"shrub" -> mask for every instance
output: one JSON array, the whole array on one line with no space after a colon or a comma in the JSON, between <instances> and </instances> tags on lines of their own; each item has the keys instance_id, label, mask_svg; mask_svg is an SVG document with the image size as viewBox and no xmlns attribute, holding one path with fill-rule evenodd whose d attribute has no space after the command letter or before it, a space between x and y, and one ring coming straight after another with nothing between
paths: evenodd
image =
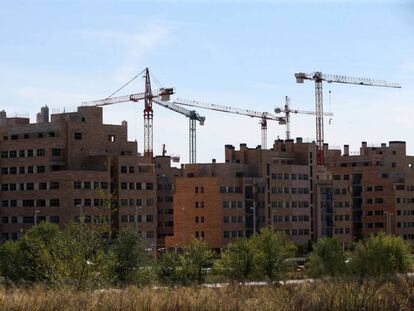
<instances>
[{"instance_id":1,"label":"shrub","mask_svg":"<svg viewBox=\"0 0 414 311\"><path fill-rule=\"evenodd\" d=\"M343 275L346 271L346 262L345 264L346 257L340 242L336 239L330 238L325 238L323 239L319 239L316 244L314 244L312 252L309 257L309 263L307 266L309 269L310 276L314 277L329 276L338 276Z\"/></svg>"},{"instance_id":2,"label":"shrub","mask_svg":"<svg viewBox=\"0 0 414 311\"><path fill-rule=\"evenodd\" d=\"M265 228L260 231L260 233L250 238L254 254L254 263L256 272L258 277L265 277L269 281L273 282L282 279L285 275L287 271L291 270L292 264L287 259L295 256L296 246L290 241L280 232L273 232L273 230L269 228Z\"/></svg>"},{"instance_id":3,"label":"shrub","mask_svg":"<svg viewBox=\"0 0 414 311\"><path fill-rule=\"evenodd\" d=\"M360 278L367 277L380 277L378 278L388 277L400 273L408 272L412 266L412 261L410 249L410 245L405 241L399 237L390 236L382 232L379 234L370 236L367 241L361 241L357 243L356 247L351 260L351 264L352 272Z\"/></svg>"}]
</instances>

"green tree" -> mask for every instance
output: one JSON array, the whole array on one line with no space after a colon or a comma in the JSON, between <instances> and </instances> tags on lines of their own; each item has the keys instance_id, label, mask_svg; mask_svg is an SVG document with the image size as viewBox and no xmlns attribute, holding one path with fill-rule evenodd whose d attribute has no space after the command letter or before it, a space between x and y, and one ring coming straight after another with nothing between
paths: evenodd
<instances>
[{"instance_id":1,"label":"green tree","mask_svg":"<svg viewBox=\"0 0 414 311\"><path fill-rule=\"evenodd\" d=\"M309 272L312 277L329 276L338 276L343 275L346 271L346 256L341 244L337 239L331 238L324 238L318 240L316 244L313 245L313 250L309 257L309 265L308 263Z\"/></svg>"},{"instance_id":2,"label":"green tree","mask_svg":"<svg viewBox=\"0 0 414 311\"><path fill-rule=\"evenodd\" d=\"M103 285L110 280L110 270L114 265L114 257L107 251L108 237L109 229L107 225L86 225L82 223L71 223L66 226L62 233L62 238L60 241L61 256L65 259L65 278L71 283L81 289L88 287Z\"/></svg>"},{"instance_id":3,"label":"green tree","mask_svg":"<svg viewBox=\"0 0 414 311\"><path fill-rule=\"evenodd\" d=\"M411 248L409 244L400 237L389 236L382 232L377 235L372 235L365 241L361 241L357 243L355 250L351 259L351 266L352 272L360 278L367 277L377 277L382 278L391 276L397 273L404 273L409 271L412 267L413 262L411 256Z\"/></svg>"},{"instance_id":4,"label":"green tree","mask_svg":"<svg viewBox=\"0 0 414 311\"><path fill-rule=\"evenodd\" d=\"M233 281L244 282L250 278L251 278L255 268L254 261L254 250L251 241L247 239L239 239L227 245L226 249L221 254L220 258L214 264L214 269L216 273L220 274Z\"/></svg>"},{"instance_id":5,"label":"green tree","mask_svg":"<svg viewBox=\"0 0 414 311\"><path fill-rule=\"evenodd\" d=\"M180 268L179 266L180 278L184 283L189 283L196 282L201 283L205 281L206 276L207 272L207 268L211 267L214 256L214 254L210 247L203 241L198 239L193 239L183 254L179 256Z\"/></svg>"},{"instance_id":6,"label":"green tree","mask_svg":"<svg viewBox=\"0 0 414 311\"><path fill-rule=\"evenodd\" d=\"M60 231L58 226L50 223L42 222L42 223L29 229L20 240L13 242L7 242L1 246L0 255L0 267L2 276L11 281L26 282L38 282L57 283L62 281L62 272L64 268L60 259L59 252L58 242L60 238Z\"/></svg>"},{"instance_id":7,"label":"green tree","mask_svg":"<svg viewBox=\"0 0 414 311\"><path fill-rule=\"evenodd\" d=\"M165 284L172 285L183 282L182 278L182 274L180 273L181 267L181 255L175 252L167 252L158 256L155 267L157 276L160 282Z\"/></svg>"},{"instance_id":8,"label":"green tree","mask_svg":"<svg viewBox=\"0 0 414 311\"><path fill-rule=\"evenodd\" d=\"M150 258L144 247L142 240L135 231L128 230L126 231L121 231L116 239L112 241L111 251L113 266L111 267L112 279L118 282L129 282L138 280L141 271L150 264Z\"/></svg>"},{"instance_id":9,"label":"green tree","mask_svg":"<svg viewBox=\"0 0 414 311\"><path fill-rule=\"evenodd\" d=\"M275 232L270 228L263 228L260 233L255 235L250 238L254 252L254 261L257 273L258 276L267 278L268 281L273 282L282 279L287 271L292 270L292 264L287 259L295 256L296 246L284 236L286 235L279 232Z\"/></svg>"}]
</instances>

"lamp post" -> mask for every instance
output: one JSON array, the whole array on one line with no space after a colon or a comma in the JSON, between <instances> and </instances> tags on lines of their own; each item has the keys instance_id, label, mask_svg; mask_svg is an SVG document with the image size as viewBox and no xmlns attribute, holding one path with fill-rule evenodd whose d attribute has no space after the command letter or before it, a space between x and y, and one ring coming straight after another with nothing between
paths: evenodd
<instances>
[{"instance_id":1,"label":"lamp post","mask_svg":"<svg viewBox=\"0 0 414 311\"><path fill-rule=\"evenodd\" d=\"M34 221L35 227L37 224L37 215L41 212L38 210L36 210L34 214Z\"/></svg>"}]
</instances>

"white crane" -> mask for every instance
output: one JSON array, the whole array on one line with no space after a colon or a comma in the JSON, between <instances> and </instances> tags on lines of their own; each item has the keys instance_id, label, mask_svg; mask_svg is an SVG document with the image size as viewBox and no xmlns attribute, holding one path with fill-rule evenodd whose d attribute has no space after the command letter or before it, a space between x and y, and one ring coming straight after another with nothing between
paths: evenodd
<instances>
[{"instance_id":1,"label":"white crane","mask_svg":"<svg viewBox=\"0 0 414 311\"><path fill-rule=\"evenodd\" d=\"M285 99L285 104L283 108L275 108L275 112L276 114L283 113L286 115L284 117L286 121L286 139L290 139L291 138L290 131L290 114L292 113L299 114L316 115L316 112L312 111L308 111L293 109L290 108L290 97L286 96ZM333 116L333 114L331 113L325 113L322 115L327 116Z\"/></svg>"},{"instance_id":2,"label":"white crane","mask_svg":"<svg viewBox=\"0 0 414 311\"><path fill-rule=\"evenodd\" d=\"M251 110L234 107L214 104L207 103L179 98L178 98L172 103L179 105L189 106L194 107L211 110L241 115L248 116L253 118L257 118L261 119L260 123L261 125L261 147L265 150L267 147L267 120L277 121L281 124L285 124L285 119L282 117L278 117L270 113L266 112L259 112Z\"/></svg>"},{"instance_id":3,"label":"white crane","mask_svg":"<svg viewBox=\"0 0 414 311\"><path fill-rule=\"evenodd\" d=\"M323 111L323 99L322 82L325 81L329 83L338 83L359 85L366 86L388 87L393 88L402 88L398 83L390 83L383 80L376 80L364 78L360 78L337 75L323 74L322 72L306 73L301 72L299 73L295 73L296 83L304 83L304 80L310 80L315 81L315 101L316 123L316 142L318 154L317 155L317 163L321 165L324 164L324 154L323 150L324 138Z\"/></svg>"}]
</instances>

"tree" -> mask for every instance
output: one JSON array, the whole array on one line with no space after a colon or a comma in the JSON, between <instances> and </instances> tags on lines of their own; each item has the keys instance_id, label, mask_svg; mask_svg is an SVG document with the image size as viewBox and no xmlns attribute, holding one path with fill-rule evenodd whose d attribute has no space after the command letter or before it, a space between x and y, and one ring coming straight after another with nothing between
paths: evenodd
<instances>
[{"instance_id":1,"label":"tree","mask_svg":"<svg viewBox=\"0 0 414 311\"><path fill-rule=\"evenodd\" d=\"M328 276L333 276L331 277L342 275L345 273L346 269L346 262L345 264L346 257L340 242L336 239L332 238L324 238L318 240L316 244L314 244L312 253L310 254L308 267L310 271L310 275L313 277Z\"/></svg>"},{"instance_id":2,"label":"tree","mask_svg":"<svg viewBox=\"0 0 414 311\"><path fill-rule=\"evenodd\" d=\"M239 239L234 242L229 244L228 244L224 252L221 253L220 259L215 262L214 266L214 270L218 273L224 276L233 281L244 282L251 277L254 270L254 252L251 241L247 239Z\"/></svg>"},{"instance_id":3,"label":"tree","mask_svg":"<svg viewBox=\"0 0 414 311\"><path fill-rule=\"evenodd\" d=\"M130 282L138 279L140 270L142 269L150 263L150 259L148 254L140 237L135 231L128 230L126 231L121 231L116 239L112 241L111 251L113 266L111 267L112 277L115 281L122 282Z\"/></svg>"},{"instance_id":4,"label":"tree","mask_svg":"<svg viewBox=\"0 0 414 311\"><path fill-rule=\"evenodd\" d=\"M181 263L180 261L181 257L178 253L174 252L167 252L158 256L155 267L156 267L156 273L159 281L165 284L173 285L177 283L183 283L182 276L180 272L181 267Z\"/></svg>"},{"instance_id":5,"label":"tree","mask_svg":"<svg viewBox=\"0 0 414 311\"><path fill-rule=\"evenodd\" d=\"M10 241L1 246L0 255L0 268L2 276L11 281L40 282L57 283L62 281L62 272L64 268L59 254L60 250L57 243L60 238L60 231L58 226L50 223L42 222L42 223L29 229L20 240L14 242Z\"/></svg>"},{"instance_id":6,"label":"tree","mask_svg":"<svg viewBox=\"0 0 414 311\"><path fill-rule=\"evenodd\" d=\"M295 256L296 246L291 242L280 232L275 232L270 228L263 228L260 233L255 235L250 238L254 252L254 261L258 275L265 277L271 282L276 281L281 279L287 271L291 269L292 265L287 259Z\"/></svg>"},{"instance_id":7,"label":"tree","mask_svg":"<svg viewBox=\"0 0 414 311\"><path fill-rule=\"evenodd\" d=\"M65 278L78 287L79 290L91 286L97 286L104 284L110 280L110 268L114 266L114 258L107 250L108 239L107 241L109 229L107 225L85 225L81 223L69 223L62 232L62 238L60 242L61 255L65 260Z\"/></svg>"},{"instance_id":8,"label":"tree","mask_svg":"<svg viewBox=\"0 0 414 311\"><path fill-rule=\"evenodd\" d=\"M183 254L180 259L183 277L185 279L191 282L197 281L199 284L205 281L206 273L207 275L207 268L211 267L214 254L209 246L203 241L199 239L193 239Z\"/></svg>"},{"instance_id":9,"label":"tree","mask_svg":"<svg viewBox=\"0 0 414 311\"><path fill-rule=\"evenodd\" d=\"M411 252L410 245L400 237L389 236L382 232L377 235L371 235L365 242L361 241L357 243L355 250L351 259L351 268L353 273L361 278L369 276L382 278L391 276L400 273L408 272L411 268L413 263L411 256Z\"/></svg>"}]
</instances>

